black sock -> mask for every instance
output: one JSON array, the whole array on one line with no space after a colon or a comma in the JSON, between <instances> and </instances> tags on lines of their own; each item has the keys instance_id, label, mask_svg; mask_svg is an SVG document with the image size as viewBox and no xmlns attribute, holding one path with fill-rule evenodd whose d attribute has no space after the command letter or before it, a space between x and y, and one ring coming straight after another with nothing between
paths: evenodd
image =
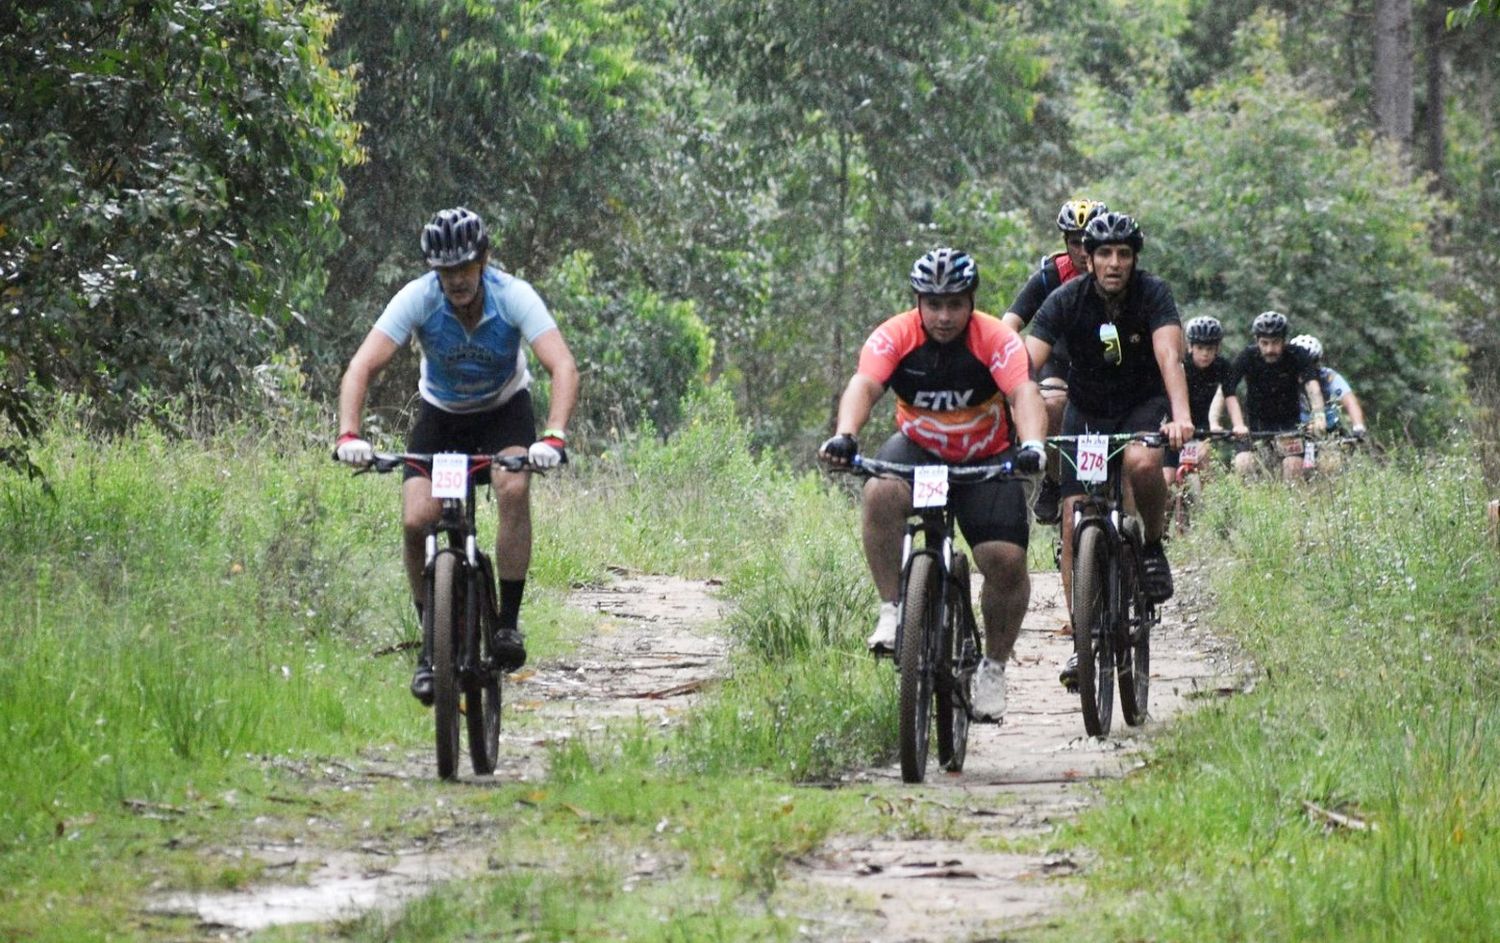
<instances>
[{"instance_id":1,"label":"black sock","mask_svg":"<svg viewBox=\"0 0 1500 943\"><path fill-rule=\"evenodd\" d=\"M514 580L500 579L499 584L499 606L498 621L501 628L514 629L518 627L518 618L526 579Z\"/></svg>"}]
</instances>

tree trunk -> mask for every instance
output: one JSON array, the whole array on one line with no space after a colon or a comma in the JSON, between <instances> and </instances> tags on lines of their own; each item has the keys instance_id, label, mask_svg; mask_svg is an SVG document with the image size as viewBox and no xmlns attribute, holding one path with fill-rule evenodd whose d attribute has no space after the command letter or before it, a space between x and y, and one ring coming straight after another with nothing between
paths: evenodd
<instances>
[{"instance_id":1,"label":"tree trunk","mask_svg":"<svg viewBox=\"0 0 1500 943\"><path fill-rule=\"evenodd\" d=\"M1413 88L1412 13L1411 0L1376 0L1373 76L1374 106L1378 132L1397 143L1403 154L1410 155L1413 136Z\"/></svg>"},{"instance_id":2,"label":"tree trunk","mask_svg":"<svg viewBox=\"0 0 1500 943\"><path fill-rule=\"evenodd\" d=\"M831 396L828 427L831 432L836 431L839 405L846 375L845 336L846 307L848 302L846 237L845 233L849 192L849 152L851 147L848 130L840 129L838 133L839 173L835 219L836 254L833 303L829 308L833 317L829 369Z\"/></svg>"},{"instance_id":3,"label":"tree trunk","mask_svg":"<svg viewBox=\"0 0 1500 943\"><path fill-rule=\"evenodd\" d=\"M1446 193L1447 183L1445 176L1444 110L1445 72L1447 67L1446 20L1447 4L1438 0L1426 0L1423 12L1423 40L1425 60L1425 98L1421 124L1421 136L1423 144L1423 166L1432 176L1434 189Z\"/></svg>"}]
</instances>

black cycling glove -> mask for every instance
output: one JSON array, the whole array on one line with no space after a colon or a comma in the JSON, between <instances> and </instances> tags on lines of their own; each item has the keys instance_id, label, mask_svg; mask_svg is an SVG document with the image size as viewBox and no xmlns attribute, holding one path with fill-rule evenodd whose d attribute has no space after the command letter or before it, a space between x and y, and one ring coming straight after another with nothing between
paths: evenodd
<instances>
[{"instance_id":1,"label":"black cycling glove","mask_svg":"<svg viewBox=\"0 0 1500 943\"><path fill-rule=\"evenodd\" d=\"M1013 460L1013 466L1016 471L1023 474L1035 474L1041 471L1045 457L1045 447L1041 442L1030 441L1023 443Z\"/></svg>"},{"instance_id":2,"label":"black cycling glove","mask_svg":"<svg viewBox=\"0 0 1500 943\"><path fill-rule=\"evenodd\" d=\"M819 448L819 455L825 459L845 464L849 464L858 452L858 443L854 436L846 434L840 434L827 439Z\"/></svg>"}]
</instances>

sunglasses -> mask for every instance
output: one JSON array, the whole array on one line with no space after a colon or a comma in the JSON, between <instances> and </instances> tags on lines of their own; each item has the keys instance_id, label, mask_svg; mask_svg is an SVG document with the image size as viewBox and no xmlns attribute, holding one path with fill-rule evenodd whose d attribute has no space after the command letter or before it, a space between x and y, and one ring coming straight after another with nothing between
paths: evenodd
<instances>
[{"instance_id":1,"label":"sunglasses","mask_svg":"<svg viewBox=\"0 0 1500 943\"><path fill-rule=\"evenodd\" d=\"M1119 365L1122 361L1122 351L1119 332L1115 324L1110 323L1099 325L1099 337L1104 347L1104 359L1112 365Z\"/></svg>"},{"instance_id":2,"label":"sunglasses","mask_svg":"<svg viewBox=\"0 0 1500 943\"><path fill-rule=\"evenodd\" d=\"M1072 247L1081 247L1085 244L1082 236L1076 237L1065 237L1065 245Z\"/></svg>"}]
</instances>

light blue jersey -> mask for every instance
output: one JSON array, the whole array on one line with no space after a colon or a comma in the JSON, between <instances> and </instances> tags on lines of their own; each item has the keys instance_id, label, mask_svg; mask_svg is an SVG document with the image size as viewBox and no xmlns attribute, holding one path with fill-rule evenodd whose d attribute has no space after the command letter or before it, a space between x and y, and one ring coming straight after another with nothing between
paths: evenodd
<instances>
[{"instance_id":1,"label":"light blue jersey","mask_svg":"<svg viewBox=\"0 0 1500 943\"><path fill-rule=\"evenodd\" d=\"M430 272L404 285L387 306L374 326L400 346L415 336L422 352L419 392L422 399L447 412L466 413L494 408L530 386L531 378L521 340L531 341L557 326L540 297L528 283L494 267L487 267L483 275L484 307L482 318L472 334L464 328L444 295L436 272Z\"/></svg>"},{"instance_id":2,"label":"light blue jersey","mask_svg":"<svg viewBox=\"0 0 1500 943\"><path fill-rule=\"evenodd\" d=\"M1336 371L1324 365L1318 368L1320 386L1325 406L1325 422L1328 429L1335 429L1339 424L1342 413L1341 399L1353 391L1345 379ZM1304 393L1301 400L1300 421L1305 424L1311 417L1308 400Z\"/></svg>"}]
</instances>

